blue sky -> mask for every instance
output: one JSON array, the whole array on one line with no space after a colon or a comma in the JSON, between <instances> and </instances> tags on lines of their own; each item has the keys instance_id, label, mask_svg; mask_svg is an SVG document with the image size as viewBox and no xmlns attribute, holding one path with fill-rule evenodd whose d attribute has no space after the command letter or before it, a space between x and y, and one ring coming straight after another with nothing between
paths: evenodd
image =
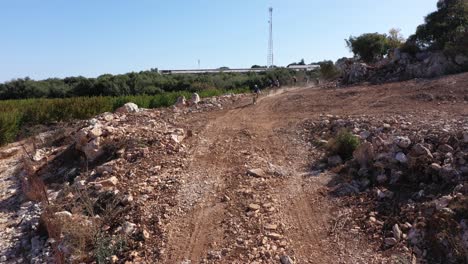
<instances>
[{"instance_id":1,"label":"blue sky","mask_svg":"<svg viewBox=\"0 0 468 264\"><path fill-rule=\"evenodd\" d=\"M249 67L254 64L266 65L267 56L268 32L268 6L274 6L274 49L276 65L285 65L304 58L307 63L327 59L335 60L341 57L351 55L345 45L344 39L350 36L368 32L387 32L391 27L401 28L405 37L415 31L416 26L423 22L424 16L436 9L437 0L246 0L164 0L83 0L77 1L55 0L0 0L0 82L27 76L37 79L83 75L89 77L95 77L107 73L123 73L154 68L165 69L198 68L196 60L200 59L202 68L222 67Z\"/></svg>"}]
</instances>

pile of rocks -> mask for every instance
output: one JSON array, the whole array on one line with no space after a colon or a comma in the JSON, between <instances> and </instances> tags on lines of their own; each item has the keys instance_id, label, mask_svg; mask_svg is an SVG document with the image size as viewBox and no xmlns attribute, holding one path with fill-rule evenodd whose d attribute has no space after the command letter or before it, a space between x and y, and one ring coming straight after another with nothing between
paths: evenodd
<instances>
[{"instance_id":1,"label":"pile of rocks","mask_svg":"<svg viewBox=\"0 0 468 264\"><path fill-rule=\"evenodd\" d=\"M353 84L363 82L379 83L401 81L416 78L431 78L445 75L450 73L459 72L467 69L468 65L468 56L462 54L458 54L454 56L448 56L441 52L434 52L424 51L413 55L404 52L397 48L388 57L383 59L372 65L365 64L354 59L343 58L337 61L336 65L343 75L341 80L343 84Z\"/></svg>"},{"instance_id":2,"label":"pile of rocks","mask_svg":"<svg viewBox=\"0 0 468 264\"><path fill-rule=\"evenodd\" d=\"M186 148L184 144L186 139L192 137L192 131L176 125L183 123L184 114L221 109L243 97L242 95L227 95L200 100L198 95L194 94L189 102L177 105L172 108L152 110L139 109L136 104L128 103L112 113L103 113L89 120L79 122L75 131L70 134L60 147L37 149L32 155L31 166L25 167L24 175L33 174L43 179L47 179L47 203L43 200L24 203L20 208L26 208L19 225L7 232L15 235L8 235L10 241L3 246L10 248L11 255L3 257L0 261L29 261L33 263L52 262L59 257L78 262L95 258L94 252L83 252L74 242L94 243L94 239L86 235L99 233L102 237L102 247L108 247L125 239L126 252L116 251L105 260L115 263L125 259L137 260L146 247L152 252L155 246L159 249L165 238L159 233L153 233L158 229L152 219L153 214L164 215L171 200L167 200L160 192L174 193L179 183L174 175L180 172L183 165ZM147 212L140 209L155 201L153 211ZM23 249L30 253L21 259L18 255ZM53 175L66 175L66 178L48 176ZM38 231L40 221L42 230ZM32 235L21 235L25 232ZM157 225L162 225L161 219Z\"/></svg>"},{"instance_id":3,"label":"pile of rocks","mask_svg":"<svg viewBox=\"0 0 468 264\"><path fill-rule=\"evenodd\" d=\"M354 152L352 159L341 165L342 182L332 190L335 195L342 196L356 195L361 198L365 197L373 202L374 206L364 211L366 220L363 224L375 238L376 232L383 232L382 242L383 248L390 248L397 245L407 251L412 250L416 257L436 260L442 258L451 263L457 263L463 255L459 248L468 249L465 236L468 207L468 120L461 118L448 121L438 120L419 120L410 115L389 117L352 117L323 116L319 122L310 122L306 125L316 135L321 135L313 142L322 142L334 137L339 130L346 129L361 139L361 144ZM339 157L329 157L327 161L332 168L343 163Z\"/></svg>"}]
</instances>

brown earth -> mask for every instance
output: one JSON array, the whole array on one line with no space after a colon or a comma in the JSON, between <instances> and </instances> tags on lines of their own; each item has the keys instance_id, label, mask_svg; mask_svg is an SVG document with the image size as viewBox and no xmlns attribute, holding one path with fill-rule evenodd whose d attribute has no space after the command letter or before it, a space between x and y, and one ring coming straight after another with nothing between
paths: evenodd
<instances>
[{"instance_id":1,"label":"brown earth","mask_svg":"<svg viewBox=\"0 0 468 264\"><path fill-rule=\"evenodd\" d=\"M289 256L298 263L391 263L392 252L382 252L376 242L340 227L337 220L347 209L342 206L339 199L329 196L327 184L332 180L332 173L327 172L316 175L311 174L312 164L323 157L323 153L312 146L300 126L304 121L318 119L320 115L363 116L361 115L388 117L400 114L412 115L415 120L435 120L468 117L468 73L431 80L418 80L374 86L360 86L344 88L313 87L284 89L262 95L257 104L253 106L251 97L247 96L224 109L199 113L187 114L174 120L175 124L194 134L183 142L188 149L178 170L174 172L176 189L160 192L157 199L141 205L141 211L155 216L160 211L151 211L164 201L168 203L165 215L155 217L161 220L159 225L145 224L150 234L161 237L152 245L148 241L142 262L155 263L280 263L280 256ZM255 176L248 173L249 169L263 169L264 175ZM3 186L2 200L7 199L10 188ZM2 171L13 164L6 158ZM135 179L130 188L138 188L139 180ZM139 168L137 162L131 169ZM1 213L12 213L1 209ZM0 228L7 224L2 221Z\"/></svg>"},{"instance_id":2,"label":"brown earth","mask_svg":"<svg viewBox=\"0 0 468 264\"><path fill-rule=\"evenodd\" d=\"M197 263L205 258L210 259L209 252L222 252L222 260L210 260L216 263L241 263L249 259L256 259L254 247L261 251L263 237L268 233L264 229L266 224L278 224L278 231L285 243L283 254L293 256L301 263L360 263L381 262L381 258L371 243L360 237L345 237L343 241L330 239L328 232L338 209L336 202L325 194L326 185L331 178L327 173L316 177L306 176L316 155L300 137L298 128L303 120L316 118L321 114L344 115L374 115L413 114L416 118L441 119L459 116L466 117L468 113L467 102L464 97L468 92L468 74L428 81L424 80L373 86L360 86L343 89L305 88L285 89L261 98L258 105L250 105L250 98L246 98L240 105L233 109L205 114L189 118L188 123L203 124L199 127L192 127L199 136L191 149L191 159L183 178L183 184L177 198L177 204L186 205L187 212L170 221L172 223L167 229L168 236L167 250L162 256L163 263L178 263L187 259ZM266 169L269 162L283 169L286 175L282 177L267 177L259 179L247 175L247 169L260 168ZM271 212L261 209L259 215L247 216L250 203L260 204L272 203L275 209ZM280 245L274 241L265 244ZM226 201L225 196L231 199Z\"/></svg>"}]
</instances>

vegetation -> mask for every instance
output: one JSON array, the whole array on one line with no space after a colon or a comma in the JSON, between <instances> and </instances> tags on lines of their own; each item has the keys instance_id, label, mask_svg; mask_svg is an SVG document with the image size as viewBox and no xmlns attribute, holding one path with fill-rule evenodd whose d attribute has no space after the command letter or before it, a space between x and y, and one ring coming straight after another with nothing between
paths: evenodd
<instances>
[{"instance_id":1,"label":"vegetation","mask_svg":"<svg viewBox=\"0 0 468 264\"><path fill-rule=\"evenodd\" d=\"M187 91L179 92L169 92L151 96L151 95L108 97L96 96L98 97L79 97L59 99L29 99L0 101L0 145L11 142L17 138L18 133L22 127L40 124L47 124L53 122L64 122L79 119L85 119L90 118L100 113L113 111L128 102L135 102L139 107L148 108L166 107L174 104L179 96L184 96L188 97L192 94ZM220 95L227 92L238 93L248 91L248 88L225 91L221 90L203 90L198 93L202 97L207 97Z\"/></svg>"},{"instance_id":2,"label":"vegetation","mask_svg":"<svg viewBox=\"0 0 468 264\"><path fill-rule=\"evenodd\" d=\"M437 11L433 12L426 16L424 24L418 26L415 34L410 36L406 42L398 29L390 29L389 34L367 33L357 37L351 36L349 39L345 40L347 45L354 54L365 62L370 63L382 58L392 49L397 48L401 48L403 52L407 52L413 55L423 50L434 50L443 51L451 55L463 53L468 55L468 1L464 0L442 0L437 2Z\"/></svg>"},{"instance_id":3,"label":"vegetation","mask_svg":"<svg viewBox=\"0 0 468 264\"><path fill-rule=\"evenodd\" d=\"M256 84L262 87L266 87L269 79L278 79L283 84L290 83L292 74L290 70L282 68L277 68L261 73L228 73L206 74L181 74L173 75L169 74L165 75L161 74L156 70L144 71L137 73L129 73L121 75L112 75L108 74L102 75L97 78L71 77L60 79L56 78L38 81L28 78L12 80L12 81L0 84L0 100L15 99L38 98L62 98L92 96L118 96L145 95L156 95L168 92L186 91L190 92L219 89L220 90L230 90L248 87L252 87Z\"/></svg>"},{"instance_id":4,"label":"vegetation","mask_svg":"<svg viewBox=\"0 0 468 264\"><path fill-rule=\"evenodd\" d=\"M442 0L437 3L438 10L426 16L425 23L419 26L418 27L415 34L409 37L409 41L415 44L419 49L442 50L461 49L468 54L468 1L464 0Z\"/></svg>"},{"instance_id":5,"label":"vegetation","mask_svg":"<svg viewBox=\"0 0 468 264\"><path fill-rule=\"evenodd\" d=\"M323 62L319 62L316 64L320 65L320 71L319 71L322 78L326 80L330 80L336 78L340 75L340 73L338 69L334 64L332 61L321 61Z\"/></svg>"},{"instance_id":6,"label":"vegetation","mask_svg":"<svg viewBox=\"0 0 468 264\"><path fill-rule=\"evenodd\" d=\"M305 63L304 59L302 59L298 62L294 62L288 65L288 67L290 66L294 66L298 65L302 66L307 64Z\"/></svg>"},{"instance_id":7,"label":"vegetation","mask_svg":"<svg viewBox=\"0 0 468 264\"><path fill-rule=\"evenodd\" d=\"M338 132L335 138L330 140L327 147L331 155L338 155L345 160L348 160L352 158L353 153L360 144L359 138L352 133L347 130L342 130Z\"/></svg>"},{"instance_id":8,"label":"vegetation","mask_svg":"<svg viewBox=\"0 0 468 264\"><path fill-rule=\"evenodd\" d=\"M345 40L348 47L353 53L365 62L370 63L382 58L385 54L386 56L390 50L399 47L403 44L404 40L400 33L400 30L396 29L390 29L389 35L385 34L373 33L367 33L357 37L351 36L349 39Z\"/></svg>"}]
</instances>

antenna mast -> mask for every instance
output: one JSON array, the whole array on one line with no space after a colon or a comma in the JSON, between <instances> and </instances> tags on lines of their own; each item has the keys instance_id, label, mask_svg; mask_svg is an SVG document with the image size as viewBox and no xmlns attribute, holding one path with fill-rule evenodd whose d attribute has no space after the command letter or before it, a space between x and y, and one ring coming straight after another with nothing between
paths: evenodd
<instances>
[{"instance_id":1,"label":"antenna mast","mask_svg":"<svg viewBox=\"0 0 468 264\"><path fill-rule=\"evenodd\" d=\"M271 6L269 9L269 37L268 50L267 65L269 68L273 66L274 65L273 48L273 9Z\"/></svg>"}]
</instances>

